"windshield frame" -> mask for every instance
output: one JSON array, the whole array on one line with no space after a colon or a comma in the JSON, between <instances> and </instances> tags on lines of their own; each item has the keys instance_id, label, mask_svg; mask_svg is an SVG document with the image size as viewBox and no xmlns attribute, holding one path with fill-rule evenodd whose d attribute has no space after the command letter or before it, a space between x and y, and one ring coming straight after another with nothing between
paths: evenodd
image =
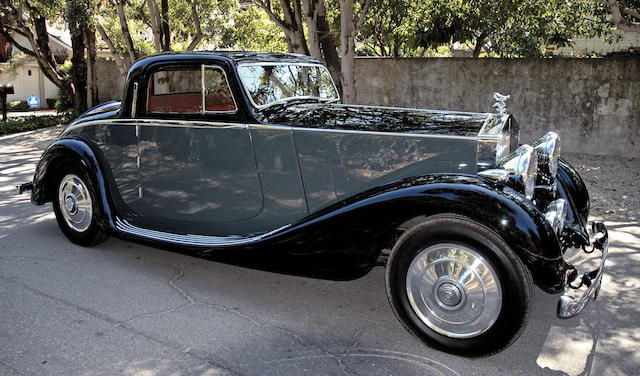
<instances>
[{"instance_id":1,"label":"windshield frame","mask_svg":"<svg viewBox=\"0 0 640 376\"><path fill-rule=\"evenodd\" d=\"M264 62L259 62L243 63L237 64L236 68L238 77L242 87L253 106L259 110L270 107L274 105L287 102L296 99L316 99L321 102L332 102L341 101L340 94L328 69L324 64L320 63L292 62L280 62L266 61ZM275 101L263 105L259 105L255 102L238 69L245 66L257 66L278 66L282 65L293 66L308 66L322 68L327 74L330 80L336 94L336 97L332 98L324 98L312 96L299 96L289 97Z\"/></svg>"}]
</instances>

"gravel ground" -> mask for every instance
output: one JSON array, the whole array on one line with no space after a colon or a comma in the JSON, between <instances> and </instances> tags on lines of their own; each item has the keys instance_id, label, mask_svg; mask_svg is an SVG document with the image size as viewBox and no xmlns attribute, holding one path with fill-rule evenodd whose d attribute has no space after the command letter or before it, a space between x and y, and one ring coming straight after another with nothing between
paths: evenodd
<instances>
[{"instance_id":1,"label":"gravel ground","mask_svg":"<svg viewBox=\"0 0 640 376\"><path fill-rule=\"evenodd\" d=\"M637 222L640 218L640 191L639 187L640 175L640 159L634 158L580 154L565 154L564 156L578 171L584 180L591 195L591 210L590 215L602 220L623 219Z\"/></svg>"}]
</instances>

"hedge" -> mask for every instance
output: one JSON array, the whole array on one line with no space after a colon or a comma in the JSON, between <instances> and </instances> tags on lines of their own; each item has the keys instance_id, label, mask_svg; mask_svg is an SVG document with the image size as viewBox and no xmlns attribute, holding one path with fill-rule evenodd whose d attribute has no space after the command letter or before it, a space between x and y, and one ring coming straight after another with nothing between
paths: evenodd
<instances>
[{"instance_id":1,"label":"hedge","mask_svg":"<svg viewBox=\"0 0 640 376\"><path fill-rule=\"evenodd\" d=\"M63 115L58 115L28 116L8 118L7 122L3 122L0 117L0 135L3 135L22 132L65 124L69 123L74 117L68 113Z\"/></svg>"}]
</instances>

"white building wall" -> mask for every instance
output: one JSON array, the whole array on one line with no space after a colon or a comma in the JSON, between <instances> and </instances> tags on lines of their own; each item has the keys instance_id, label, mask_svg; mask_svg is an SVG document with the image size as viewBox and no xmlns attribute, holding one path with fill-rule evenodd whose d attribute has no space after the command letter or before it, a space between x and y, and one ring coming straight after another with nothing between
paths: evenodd
<instances>
[{"instance_id":1,"label":"white building wall","mask_svg":"<svg viewBox=\"0 0 640 376\"><path fill-rule=\"evenodd\" d=\"M589 55L593 53L600 55L605 55L614 52L623 52L627 51L640 50L640 33L623 32L619 31L622 40L612 44L607 43L601 38L595 38L591 39L587 38L576 38L572 39L573 47L566 47L558 48L553 51L553 55L564 56L572 56Z\"/></svg>"}]
</instances>

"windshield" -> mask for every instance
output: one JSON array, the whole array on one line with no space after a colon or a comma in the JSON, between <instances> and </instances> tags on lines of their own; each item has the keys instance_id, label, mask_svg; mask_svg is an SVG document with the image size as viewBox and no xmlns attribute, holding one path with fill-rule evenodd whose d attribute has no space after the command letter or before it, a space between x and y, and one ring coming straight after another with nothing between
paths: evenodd
<instances>
[{"instance_id":1,"label":"windshield","mask_svg":"<svg viewBox=\"0 0 640 376\"><path fill-rule=\"evenodd\" d=\"M294 98L316 98L322 100L339 100L338 94L328 71L324 66L318 64L266 63L240 65L238 69L239 76L254 104L259 107L263 107L273 103L285 101Z\"/></svg>"}]
</instances>

